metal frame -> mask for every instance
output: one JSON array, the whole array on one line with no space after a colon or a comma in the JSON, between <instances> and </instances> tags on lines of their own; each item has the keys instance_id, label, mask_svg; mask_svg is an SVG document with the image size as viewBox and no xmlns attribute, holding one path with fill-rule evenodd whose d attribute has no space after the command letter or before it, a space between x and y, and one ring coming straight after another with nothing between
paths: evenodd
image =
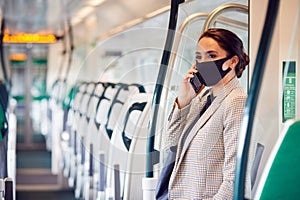
<instances>
[{"instance_id":1,"label":"metal frame","mask_svg":"<svg viewBox=\"0 0 300 200\"><path fill-rule=\"evenodd\" d=\"M171 70L173 67L175 62L176 54L177 51L179 46L182 34L187 25L194 20L197 19L207 17L204 27L210 27L212 23L216 21L216 19L217 15L222 14L224 10L228 11L229 10L240 10L244 12L248 13L248 7L243 5L237 4L228 4L215 9L211 14L203 13L196 13L191 15L186 18L178 29L174 44L173 50L174 54L173 52L170 59L170 64ZM224 24L228 24L243 29L245 29L249 27L244 23L238 21L223 17L219 17L218 21ZM169 84L169 78L168 80L167 84L168 82ZM207 28L203 29L206 30Z\"/></svg>"},{"instance_id":2,"label":"metal frame","mask_svg":"<svg viewBox=\"0 0 300 200\"><path fill-rule=\"evenodd\" d=\"M203 28L203 32L207 30L216 20L217 16L225 12L232 11L238 11L243 13L248 14L248 6L243 5L239 4L227 4L218 7L211 12L206 21Z\"/></svg>"}]
</instances>

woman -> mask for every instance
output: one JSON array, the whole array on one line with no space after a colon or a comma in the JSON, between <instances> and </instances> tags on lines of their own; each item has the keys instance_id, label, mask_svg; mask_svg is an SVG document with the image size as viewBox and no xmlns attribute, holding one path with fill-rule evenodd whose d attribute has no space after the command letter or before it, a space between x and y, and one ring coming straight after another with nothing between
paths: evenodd
<instances>
[{"instance_id":1,"label":"woman","mask_svg":"<svg viewBox=\"0 0 300 200\"><path fill-rule=\"evenodd\" d=\"M233 33L224 29L214 28L208 30L202 34L198 42L195 65L189 70L183 79L181 86L172 111L169 117L169 122L167 132L165 139L168 147L178 145L175 163L169 183L169 199L232 199L234 183L236 161L237 141L247 94L240 85L238 80L249 61L248 56L244 53L242 41Z\"/></svg>"}]
</instances>

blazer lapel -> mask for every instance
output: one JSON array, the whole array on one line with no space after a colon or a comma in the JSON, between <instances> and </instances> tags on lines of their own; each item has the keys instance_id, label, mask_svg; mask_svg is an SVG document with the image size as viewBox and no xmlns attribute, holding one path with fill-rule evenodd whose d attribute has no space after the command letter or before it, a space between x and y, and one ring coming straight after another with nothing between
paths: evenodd
<instances>
[{"instance_id":1,"label":"blazer lapel","mask_svg":"<svg viewBox=\"0 0 300 200\"><path fill-rule=\"evenodd\" d=\"M203 95L202 96L201 98L200 96L199 103L199 108L198 106L195 110L195 108L191 108L193 109L190 111L192 116L194 116L190 118L193 120L191 120L186 124L186 128L183 130L183 134L181 136L180 143L179 143L177 151L178 151L176 160L178 161L180 153L182 150L181 142L182 138L183 137L185 132L186 132L188 127L190 127L194 122L195 124L194 126L198 123L193 121L195 120L193 119L198 118L199 112L199 110L202 110L205 105L206 101L205 100L207 97L209 93L209 90L206 91L205 91ZM192 131L191 129L190 133ZM194 130L194 127L193 128Z\"/></svg>"},{"instance_id":2,"label":"blazer lapel","mask_svg":"<svg viewBox=\"0 0 300 200\"><path fill-rule=\"evenodd\" d=\"M178 161L177 165L176 166L178 167L182 161L183 158L191 142L198 132L198 130L202 128L210 118L216 111L220 106L223 101L226 97L232 90L234 88L229 88L229 90L226 90L226 89L217 96L212 103L199 119L198 121L192 129L187 137L185 142L182 148L181 152L177 161Z\"/></svg>"},{"instance_id":3,"label":"blazer lapel","mask_svg":"<svg viewBox=\"0 0 300 200\"><path fill-rule=\"evenodd\" d=\"M198 121L192 129L187 137L187 138L183 146L180 158L181 160L186 151L193 138L194 138L198 131L200 129L205 125L208 120L219 107L221 102L222 101L218 101L217 103L218 98L219 97L217 97L203 114L199 119Z\"/></svg>"}]
</instances>

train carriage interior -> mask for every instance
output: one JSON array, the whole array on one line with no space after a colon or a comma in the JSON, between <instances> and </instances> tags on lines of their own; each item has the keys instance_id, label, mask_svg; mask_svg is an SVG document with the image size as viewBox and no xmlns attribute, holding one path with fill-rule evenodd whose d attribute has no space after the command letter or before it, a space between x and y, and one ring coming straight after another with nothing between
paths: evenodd
<instances>
[{"instance_id":1,"label":"train carriage interior","mask_svg":"<svg viewBox=\"0 0 300 200\"><path fill-rule=\"evenodd\" d=\"M300 125L300 72L299 68L300 56L300 0L262 0L258 1L242 0L216 0L212 1L192 0L45 0L0 0L1 33L0 50L0 200L71 199L106 200L155 200L155 191L167 156L163 139L168 119L183 78L195 61L195 51L200 34L211 27L224 28L236 33L243 43L250 62L239 81L248 94L239 137L233 199L300 199L299 185L300 175ZM251 183L250 194L245 193L246 172L250 174Z\"/></svg>"}]
</instances>

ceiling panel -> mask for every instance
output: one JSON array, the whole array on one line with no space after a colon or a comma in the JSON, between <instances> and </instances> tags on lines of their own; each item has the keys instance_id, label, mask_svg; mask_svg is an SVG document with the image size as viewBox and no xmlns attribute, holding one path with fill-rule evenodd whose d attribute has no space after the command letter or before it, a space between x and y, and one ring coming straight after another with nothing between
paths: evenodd
<instances>
[{"instance_id":1,"label":"ceiling panel","mask_svg":"<svg viewBox=\"0 0 300 200\"><path fill-rule=\"evenodd\" d=\"M77 23L73 23L75 39L85 41L94 40L106 35L113 31L115 32L119 31L121 26L125 24L128 28L133 24L137 24L147 18L147 15L162 8L167 8L170 4L171 0L106 0L97 6L92 6L89 2L90 0L0 0L4 16L6 20L6 27L12 32L24 32L33 33L46 30L55 34L62 34L62 31L66 30L66 20L78 19ZM244 3L248 0L217 0L211 1L193 0L185 2L190 2L183 5L180 10L178 22L180 22L190 14L196 12L209 12L220 4L231 3ZM164 25L168 19L168 16L162 18L158 18L150 23L155 23L159 26L162 24ZM89 13L86 13L84 17L78 17L83 8L89 8ZM95 2L99 2L103 0L93 0ZM144 26L148 26L149 23L144 23Z\"/></svg>"},{"instance_id":2,"label":"ceiling panel","mask_svg":"<svg viewBox=\"0 0 300 200\"><path fill-rule=\"evenodd\" d=\"M72 16L79 8L82 4L82 0L70 0L66 1L58 0L2 0L1 2L2 12L5 19L6 24L6 28L12 33L19 32L34 33L42 31L47 31L55 33L63 28L62 24L64 24L66 19Z\"/></svg>"}]
</instances>

